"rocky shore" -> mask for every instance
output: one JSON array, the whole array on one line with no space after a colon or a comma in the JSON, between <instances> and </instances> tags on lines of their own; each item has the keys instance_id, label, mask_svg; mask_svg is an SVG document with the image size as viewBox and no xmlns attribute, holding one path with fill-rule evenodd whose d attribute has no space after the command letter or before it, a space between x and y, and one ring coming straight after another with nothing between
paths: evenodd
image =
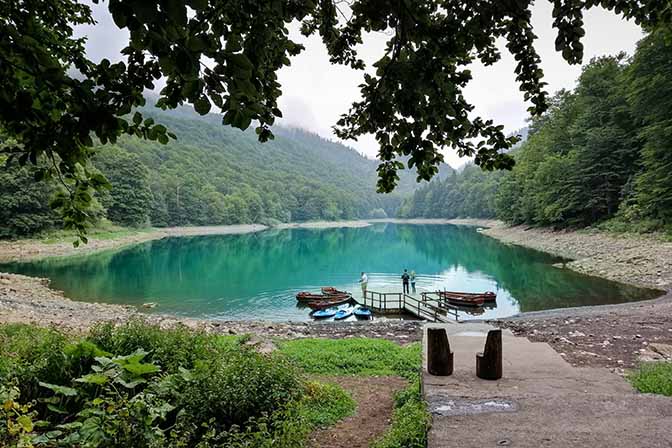
<instances>
[{"instance_id":1,"label":"rocky shore","mask_svg":"<svg viewBox=\"0 0 672 448\"><path fill-rule=\"evenodd\" d=\"M61 292L50 288L48 279L43 279L11 274L0 274L0 323L28 323L40 326L54 326L78 333L84 332L94 323L102 321L121 322L134 318L139 318L166 328L181 325L213 333L230 335L241 334L251 334L259 337L286 338L293 339L307 337L338 338L363 337L382 338L401 343L407 343L420 340L422 321L381 319L370 322L278 322L256 321L227 321L184 318L159 314L136 307L75 301L67 298Z\"/></svg>"},{"instance_id":2,"label":"rocky shore","mask_svg":"<svg viewBox=\"0 0 672 448\"><path fill-rule=\"evenodd\" d=\"M575 271L637 286L662 290L672 290L672 242L665 241L658 235L649 236L633 235L619 236L597 231L557 231L519 226L510 227L496 222L482 222L481 224L491 224L481 232L505 243L520 245L572 260L564 265Z\"/></svg>"}]
</instances>

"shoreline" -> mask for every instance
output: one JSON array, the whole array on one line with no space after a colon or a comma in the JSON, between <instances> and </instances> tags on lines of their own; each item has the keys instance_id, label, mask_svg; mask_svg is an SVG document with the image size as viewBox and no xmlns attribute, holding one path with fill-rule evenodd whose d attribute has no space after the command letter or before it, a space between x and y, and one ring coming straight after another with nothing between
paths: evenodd
<instances>
[{"instance_id":1,"label":"shoreline","mask_svg":"<svg viewBox=\"0 0 672 448\"><path fill-rule=\"evenodd\" d=\"M549 230L507 226L498 221L465 219L451 220L390 220L290 223L275 227L251 225L170 228L153 230L119 238L94 240L83 248L75 249L69 241L50 244L32 240L0 243L0 260L6 261L8 255L24 261L51 256L81 255L167 237L249 233L270 229L356 227L364 227L381 222L413 224L451 224L483 227L479 232L507 244L514 244L572 259L566 266L579 272L644 287L669 291L663 296L655 299L619 304L556 309L524 313L491 321L495 325L512 330L517 335L549 344L574 366L605 366L620 374L642 360L667 359L655 348L661 345L672 347L672 271L672 244L646 237L637 236L624 238L597 232L553 232ZM283 338L322 337L328 338L373 337L389 339L401 343L416 341L421 338L422 322L380 319L372 322L333 323L328 322L223 321L183 317L146 312L137 307L76 301L51 288L47 279L0 273L0 323L24 323L46 326L53 325L77 332L84 332L97 321L120 322L135 318L141 318L164 327L179 325L221 334L253 334L259 337Z\"/></svg>"},{"instance_id":2,"label":"shoreline","mask_svg":"<svg viewBox=\"0 0 672 448\"><path fill-rule=\"evenodd\" d=\"M509 226L500 221L477 219L455 219L448 223L458 225L467 225L483 227L480 233L506 244L511 244L539 251L570 260L562 265L577 272L643 288L659 290L665 292L672 290L672 242L664 241L656 236L632 235L617 235L599 231L555 231L544 228L532 228L524 226Z\"/></svg>"},{"instance_id":3,"label":"shoreline","mask_svg":"<svg viewBox=\"0 0 672 448\"><path fill-rule=\"evenodd\" d=\"M76 248L72 244L74 238L51 243L45 242L38 239L28 239L0 241L0 263L8 263L40 260L46 258L85 255L100 251L121 248L135 244L172 237L241 234L253 233L268 230L303 229L356 228L367 227L377 223L385 223L421 225L438 224L452 224L451 220L441 219L405 219L388 218L384 219L294 222L269 226L258 224L246 224L211 226L191 226L156 228L152 228L148 230L139 230L134 234L117 237L97 239L93 236L89 237L89 244L83 244Z\"/></svg>"}]
</instances>

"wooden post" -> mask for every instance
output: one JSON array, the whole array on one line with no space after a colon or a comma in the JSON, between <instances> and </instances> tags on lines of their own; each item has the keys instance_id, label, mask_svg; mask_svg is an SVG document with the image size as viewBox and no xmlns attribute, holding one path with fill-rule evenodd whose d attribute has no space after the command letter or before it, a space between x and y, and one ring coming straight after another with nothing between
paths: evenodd
<instances>
[{"instance_id":1,"label":"wooden post","mask_svg":"<svg viewBox=\"0 0 672 448\"><path fill-rule=\"evenodd\" d=\"M429 374L439 376L450 376L453 372L453 361L454 355L450 348L449 341L445 329L441 328L427 328L427 369Z\"/></svg>"},{"instance_id":2,"label":"wooden post","mask_svg":"<svg viewBox=\"0 0 672 448\"><path fill-rule=\"evenodd\" d=\"M488 331L484 352L477 354L476 361L476 373L479 378L490 380L496 380L501 378L503 373L502 362L502 338L501 329Z\"/></svg>"}]
</instances>

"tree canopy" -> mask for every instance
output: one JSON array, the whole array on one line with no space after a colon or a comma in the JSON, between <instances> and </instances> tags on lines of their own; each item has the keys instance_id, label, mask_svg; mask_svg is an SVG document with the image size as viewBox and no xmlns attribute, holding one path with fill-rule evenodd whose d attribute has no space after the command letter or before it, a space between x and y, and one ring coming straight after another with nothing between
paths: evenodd
<instances>
[{"instance_id":1,"label":"tree canopy","mask_svg":"<svg viewBox=\"0 0 672 448\"><path fill-rule=\"evenodd\" d=\"M56 177L65 189L53 204L61 210L66 225L84 232L94 191L108 187L108 181L88 164L96 139L105 144L127 134L164 143L176 135L134 109L145 104L144 90L154 89L157 79L166 79L157 106L170 109L189 102L199 114L207 114L214 104L222 113L222 122L244 130L254 123L260 141L271 139L274 120L282 115L276 104L281 92L276 73L304 48L289 37L288 24L299 21L303 35L320 35L333 64L344 64L360 71L365 68L355 49L367 32L390 31L386 49L374 65L377 72L363 75L362 98L335 124L337 136L348 139L373 132L379 144L378 191L392 191L398 181L397 170L407 165L416 168L419 179L431 179L442 159L440 148L452 147L461 155L475 156L475 163L486 169L511 168L514 160L505 152L517 139L503 135L502 126L472 115L473 107L462 94L471 77L468 65L477 60L489 66L501 57L495 41L502 38L517 61L515 72L525 99L531 102L530 112L536 116L548 109L540 59L533 46L535 37L531 24L531 0L353 0L347 3L335 0L108 0L108 8L117 26L129 32L129 43L122 51L126 62L92 61L85 55L84 40L73 37L74 26L94 23L90 8L76 0L19 0L0 3L0 131L14 140L4 146L11 160L37 165L36 179ZM667 1L656 0L554 0L553 17L557 31L556 48L570 64L582 61L583 11L599 5L647 27L672 24L672 9Z\"/></svg>"},{"instance_id":2,"label":"tree canopy","mask_svg":"<svg viewBox=\"0 0 672 448\"><path fill-rule=\"evenodd\" d=\"M560 227L585 227L611 219L611 226L647 230L672 227L672 31L660 30L648 34L640 41L632 58L626 60L624 55L596 58L585 66L574 92L561 91L549 101L550 107L543 115L532 120L529 139L511 154L517 163L511 172L487 173L468 165L463 171L440 182L433 181L418 191L401 206L402 216L453 217L496 217L512 223Z\"/></svg>"}]
</instances>

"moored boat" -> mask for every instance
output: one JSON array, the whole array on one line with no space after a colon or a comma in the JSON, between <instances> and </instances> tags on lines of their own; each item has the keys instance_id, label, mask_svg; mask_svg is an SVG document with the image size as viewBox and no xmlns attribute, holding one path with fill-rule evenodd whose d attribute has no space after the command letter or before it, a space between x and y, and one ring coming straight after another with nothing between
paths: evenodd
<instances>
[{"instance_id":1,"label":"moored boat","mask_svg":"<svg viewBox=\"0 0 672 448\"><path fill-rule=\"evenodd\" d=\"M323 309L331 307L342 304L348 303L352 301L352 296L342 297L332 297L325 299L307 302L307 306L313 309Z\"/></svg>"},{"instance_id":2,"label":"moored boat","mask_svg":"<svg viewBox=\"0 0 672 448\"><path fill-rule=\"evenodd\" d=\"M481 298L485 302L496 301L496 295L493 291L489 291L482 293L469 293L465 292L443 291L437 291L438 295L442 298L448 299L449 298L468 299L477 298Z\"/></svg>"},{"instance_id":3,"label":"moored boat","mask_svg":"<svg viewBox=\"0 0 672 448\"><path fill-rule=\"evenodd\" d=\"M356 307L353 311L353 314L357 317L364 318L368 318L372 317L372 310L366 307L358 306L360 307Z\"/></svg>"},{"instance_id":4,"label":"moored boat","mask_svg":"<svg viewBox=\"0 0 672 448\"><path fill-rule=\"evenodd\" d=\"M454 305L463 306L477 307L481 306L485 303L485 299L481 296L475 295L460 295L457 293L447 293L439 291L438 294L440 298L446 300L450 304Z\"/></svg>"},{"instance_id":5,"label":"moored boat","mask_svg":"<svg viewBox=\"0 0 672 448\"><path fill-rule=\"evenodd\" d=\"M311 317L318 319L327 318L335 316L339 310L336 308L331 307L333 308L328 308L320 310L317 310L311 313Z\"/></svg>"},{"instance_id":6,"label":"moored boat","mask_svg":"<svg viewBox=\"0 0 672 448\"><path fill-rule=\"evenodd\" d=\"M337 298L343 298L352 297L347 293L342 293L330 295L324 294L317 294L306 291L303 291L296 294L297 301L303 302L316 301Z\"/></svg>"},{"instance_id":7,"label":"moored boat","mask_svg":"<svg viewBox=\"0 0 672 448\"><path fill-rule=\"evenodd\" d=\"M342 291L330 286L327 287L323 287L322 286L321 291L323 294L332 296L335 295L350 295L350 292L344 291Z\"/></svg>"},{"instance_id":8,"label":"moored boat","mask_svg":"<svg viewBox=\"0 0 672 448\"><path fill-rule=\"evenodd\" d=\"M341 320L346 318L352 315L353 314L353 310L350 306L349 308L343 309L338 310L334 317L335 320Z\"/></svg>"}]
</instances>

